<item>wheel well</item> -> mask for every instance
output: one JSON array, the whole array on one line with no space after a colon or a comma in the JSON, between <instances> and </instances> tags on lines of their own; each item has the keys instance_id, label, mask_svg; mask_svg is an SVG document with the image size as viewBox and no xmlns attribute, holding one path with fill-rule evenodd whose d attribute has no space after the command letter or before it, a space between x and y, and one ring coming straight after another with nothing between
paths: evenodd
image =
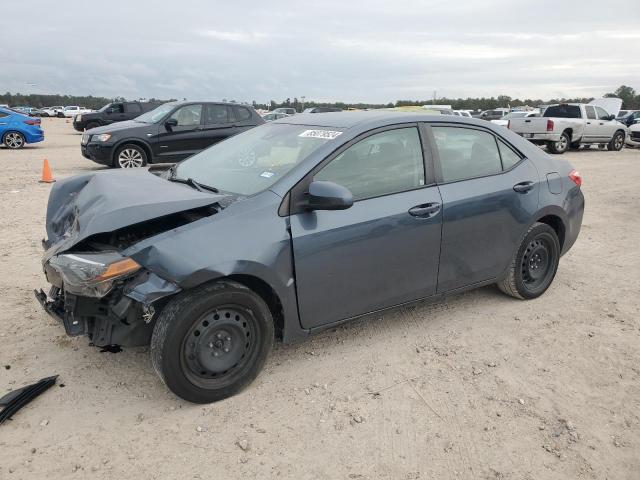
<instances>
[{"instance_id":1,"label":"wheel well","mask_svg":"<svg viewBox=\"0 0 640 480\"><path fill-rule=\"evenodd\" d=\"M123 146L129 144L135 145L141 147L145 152L147 156L147 163L151 163L152 157L151 151L149 147L143 142L135 140L130 141L126 140L119 144L114 150L112 161L115 164L117 152Z\"/></svg>"},{"instance_id":2,"label":"wheel well","mask_svg":"<svg viewBox=\"0 0 640 480\"><path fill-rule=\"evenodd\" d=\"M250 275L237 274L224 277L244 285L255 292L257 294L263 299L269 308L273 317L276 334L276 338L282 339L284 327L284 313L281 301L276 293L269 284L258 278Z\"/></svg>"},{"instance_id":3,"label":"wheel well","mask_svg":"<svg viewBox=\"0 0 640 480\"><path fill-rule=\"evenodd\" d=\"M544 223L548 225L553 228L556 233L558 237L561 250L564 244L565 238L565 226L561 218L555 215L547 215L537 220L537 222Z\"/></svg>"},{"instance_id":4,"label":"wheel well","mask_svg":"<svg viewBox=\"0 0 640 480\"><path fill-rule=\"evenodd\" d=\"M573 134L573 130L570 128L568 128L564 130L563 133L568 133L569 137L569 141L572 142L573 140L572 141Z\"/></svg>"},{"instance_id":5,"label":"wheel well","mask_svg":"<svg viewBox=\"0 0 640 480\"><path fill-rule=\"evenodd\" d=\"M622 133L626 138L626 132L624 130L620 129L619 129L614 133L614 137L617 133Z\"/></svg>"}]
</instances>

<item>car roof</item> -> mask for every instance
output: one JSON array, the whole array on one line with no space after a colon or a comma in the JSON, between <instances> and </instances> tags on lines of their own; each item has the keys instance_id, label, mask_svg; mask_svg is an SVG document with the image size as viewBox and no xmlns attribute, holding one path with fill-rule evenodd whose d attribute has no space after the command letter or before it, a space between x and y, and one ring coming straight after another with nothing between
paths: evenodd
<instances>
[{"instance_id":1,"label":"car roof","mask_svg":"<svg viewBox=\"0 0 640 480\"><path fill-rule=\"evenodd\" d=\"M350 111L300 114L277 120L273 123L330 127L344 129L350 129L356 127L368 127L372 128L399 123L422 122L452 122L486 126L487 122L483 120L474 119L452 115L435 115L417 112L407 112L384 110L371 110L369 111Z\"/></svg>"},{"instance_id":2,"label":"car roof","mask_svg":"<svg viewBox=\"0 0 640 480\"><path fill-rule=\"evenodd\" d=\"M178 106L194 104L214 104L234 106L240 106L244 107L253 108L252 105L230 102L219 101L209 100L192 100L194 101L188 100L190 101L180 101L160 103L159 102L158 106L163 105L173 105Z\"/></svg>"}]
</instances>

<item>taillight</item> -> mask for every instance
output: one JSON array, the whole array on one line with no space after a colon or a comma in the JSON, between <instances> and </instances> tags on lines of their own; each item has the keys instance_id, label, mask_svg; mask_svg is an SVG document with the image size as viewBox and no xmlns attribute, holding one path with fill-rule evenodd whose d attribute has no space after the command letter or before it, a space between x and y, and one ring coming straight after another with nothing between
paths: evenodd
<instances>
[{"instance_id":1,"label":"taillight","mask_svg":"<svg viewBox=\"0 0 640 480\"><path fill-rule=\"evenodd\" d=\"M571 180L579 187L582 185L582 178L579 172L575 170L572 170L568 175Z\"/></svg>"},{"instance_id":2,"label":"taillight","mask_svg":"<svg viewBox=\"0 0 640 480\"><path fill-rule=\"evenodd\" d=\"M554 123L553 120L549 119L548 118L546 128L547 132L553 131L554 127Z\"/></svg>"},{"instance_id":3,"label":"taillight","mask_svg":"<svg viewBox=\"0 0 640 480\"><path fill-rule=\"evenodd\" d=\"M38 125L40 124L40 120L25 120L24 123L28 125Z\"/></svg>"}]
</instances>

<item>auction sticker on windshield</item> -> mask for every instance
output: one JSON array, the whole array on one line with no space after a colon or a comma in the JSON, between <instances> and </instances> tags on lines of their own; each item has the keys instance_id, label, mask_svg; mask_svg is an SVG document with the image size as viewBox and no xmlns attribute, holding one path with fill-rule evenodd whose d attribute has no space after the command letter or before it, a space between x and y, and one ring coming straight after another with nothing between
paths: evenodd
<instances>
[{"instance_id":1,"label":"auction sticker on windshield","mask_svg":"<svg viewBox=\"0 0 640 480\"><path fill-rule=\"evenodd\" d=\"M300 137L321 138L331 140L337 137L343 133L339 131L319 130L307 130L298 135Z\"/></svg>"}]
</instances>

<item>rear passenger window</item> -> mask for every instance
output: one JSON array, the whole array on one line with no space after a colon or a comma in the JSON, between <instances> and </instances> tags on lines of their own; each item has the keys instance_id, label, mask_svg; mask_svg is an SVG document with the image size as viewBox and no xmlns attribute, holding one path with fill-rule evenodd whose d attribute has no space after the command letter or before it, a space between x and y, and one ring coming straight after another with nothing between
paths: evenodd
<instances>
[{"instance_id":1,"label":"rear passenger window","mask_svg":"<svg viewBox=\"0 0 640 480\"><path fill-rule=\"evenodd\" d=\"M502 161L503 170L507 170L518 163L522 158L517 154L508 146L499 139L498 145Z\"/></svg>"},{"instance_id":2,"label":"rear passenger window","mask_svg":"<svg viewBox=\"0 0 640 480\"><path fill-rule=\"evenodd\" d=\"M252 116L250 111L246 108L242 107L235 107L236 113L236 117L238 121L245 121L250 120Z\"/></svg>"},{"instance_id":3,"label":"rear passenger window","mask_svg":"<svg viewBox=\"0 0 640 480\"><path fill-rule=\"evenodd\" d=\"M502 167L500 155L494 136L486 132L467 128L453 127L432 127L439 156L443 181L448 182L483 176L495 174L502 171Z\"/></svg>"},{"instance_id":4,"label":"rear passenger window","mask_svg":"<svg viewBox=\"0 0 640 480\"><path fill-rule=\"evenodd\" d=\"M354 200L360 200L420 188L425 182L424 166L420 141L417 129L412 127L386 131L372 135L351 146L339 155L314 176L315 180L331 181L348 188L354 196Z\"/></svg>"},{"instance_id":5,"label":"rear passenger window","mask_svg":"<svg viewBox=\"0 0 640 480\"><path fill-rule=\"evenodd\" d=\"M207 104L205 111L205 119L204 123L208 125L217 124L223 124L228 123L227 114L227 108L225 105Z\"/></svg>"}]
</instances>

